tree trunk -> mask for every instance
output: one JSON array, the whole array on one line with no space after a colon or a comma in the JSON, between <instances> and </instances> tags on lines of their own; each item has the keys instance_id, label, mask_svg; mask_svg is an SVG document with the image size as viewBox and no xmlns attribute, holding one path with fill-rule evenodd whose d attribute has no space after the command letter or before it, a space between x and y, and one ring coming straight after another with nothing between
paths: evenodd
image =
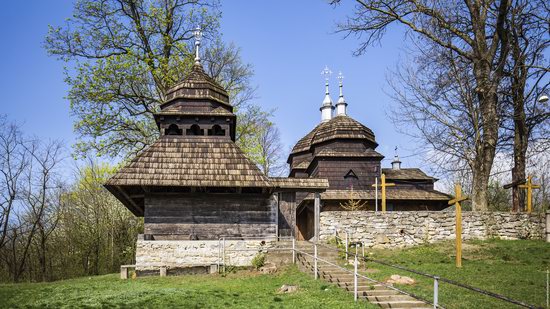
<instances>
[{"instance_id":1,"label":"tree trunk","mask_svg":"<svg viewBox=\"0 0 550 309\"><path fill-rule=\"evenodd\" d=\"M526 157L528 142L528 134L526 124L526 120L524 108L523 99L519 98L514 104L514 144L513 148L514 156L514 166L512 170L512 180L513 182L526 179ZM524 211L525 207L525 199L523 190L517 186L514 185L512 195L512 211L517 212Z\"/></svg>"},{"instance_id":2,"label":"tree trunk","mask_svg":"<svg viewBox=\"0 0 550 309\"><path fill-rule=\"evenodd\" d=\"M475 162L481 164L482 166L478 164L474 167L472 175L472 191L471 195L472 209L474 211L488 211L487 199L487 195L489 180L490 172L486 172L483 162Z\"/></svg>"},{"instance_id":3,"label":"tree trunk","mask_svg":"<svg viewBox=\"0 0 550 309\"><path fill-rule=\"evenodd\" d=\"M41 281L45 282L48 281L47 270L46 249L46 239L44 231L43 231L41 227L40 234L41 238L40 239L40 246L38 254L39 263L41 276Z\"/></svg>"}]
</instances>

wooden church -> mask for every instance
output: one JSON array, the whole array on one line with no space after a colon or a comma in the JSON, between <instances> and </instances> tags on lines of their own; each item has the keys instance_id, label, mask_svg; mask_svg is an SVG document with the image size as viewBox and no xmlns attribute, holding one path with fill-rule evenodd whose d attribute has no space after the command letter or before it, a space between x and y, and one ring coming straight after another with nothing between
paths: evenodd
<instances>
[{"instance_id":1,"label":"wooden church","mask_svg":"<svg viewBox=\"0 0 550 309\"><path fill-rule=\"evenodd\" d=\"M289 155L290 173L289 178L324 178L329 180L329 188L321 194L322 207L320 211L344 210L342 205L351 200L356 200L363 210L376 210L376 197L381 198L380 193L375 191L376 184L380 182L383 174L388 185L386 197L387 211L441 210L447 207L449 196L434 189L436 178L428 176L418 168L402 168L398 156L395 157L391 168L381 168L381 162L384 156L376 151L378 145L372 130L347 115L347 103L343 94L342 74L339 78L339 99L334 107L329 91L328 77L325 86L325 96L321 108L321 122L310 132L298 141ZM297 237L301 239L310 239L314 233L314 216L313 195L299 193L297 197ZM323 74L330 75L330 70L326 67Z\"/></svg>"},{"instance_id":2,"label":"wooden church","mask_svg":"<svg viewBox=\"0 0 550 309\"><path fill-rule=\"evenodd\" d=\"M289 236L308 240L319 233L319 212L329 210L341 210L340 204L352 197L365 202L368 210L374 210L375 191L372 186L382 174L395 185L388 190L388 210L439 210L445 207L449 197L433 188L436 179L428 176L420 170L401 168L398 159L390 170L381 168L382 155L375 150L378 144L372 131L346 114L347 105L342 92L342 83L340 78L340 97L337 103L335 117L327 80L325 98L321 108L322 122L295 145L288 159L290 166L290 177L272 178L265 176L254 163L250 161L235 143L237 118L225 89L204 72L199 55L200 33L196 33L195 64L187 77L166 92L164 102L154 116L160 133L159 139L122 168L105 184L106 188L137 216L144 217L144 235L142 241L169 240L218 240L223 237L248 238Z\"/></svg>"},{"instance_id":3,"label":"wooden church","mask_svg":"<svg viewBox=\"0 0 550 309\"><path fill-rule=\"evenodd\" d=\"M144 217L144 240L217 240L223 237L268 237L294 234L295 191L320 192L327 188L328 182L324 179L310 178L306 179L270 178L263 174L255 164L249 160L235 143L236 119L227 91L203 71L199 54L200 39L196 40L196 61L189 75L182 81L166 92L166 100L160 107L160 111L154 115L160 134L160 138L121 169L105 184L106 188L137 216Z\"/></svg>"}]
</instances>

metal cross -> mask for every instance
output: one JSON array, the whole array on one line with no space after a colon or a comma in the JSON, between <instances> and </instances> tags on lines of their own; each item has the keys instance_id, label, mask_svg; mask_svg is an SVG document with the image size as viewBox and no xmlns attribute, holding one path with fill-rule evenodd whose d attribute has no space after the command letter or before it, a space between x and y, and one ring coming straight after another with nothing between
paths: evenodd
<instances>
[{"instance_id":1,"label":"metal cross","mask_svg":"<svg viewBox=\"0 0 550 309\"><path fill-rule=\"evenodd\" d=\"M341 71L340 71L337 77L340 83L341 86L344 78L344 76Z\"/></svg>"},{"instance_id":2,"label":"metal cross","mask_svg":"<svg viewBox=\"0 0 550 309\"><path fill-rule=\"evenodd\" d=\"M330 76L332 73L332 71L327 67L329 66L325 66L325 67L321 73L321 75L324 75L325 77L326 82L328 83Z\"/></svg>"},{"instance_id":3,"label":"metal cross","mask_svg":"<svg viewBox=\"0 0 550 309\"><path fill-rule=\"evenodd\" d=\"M193 33L195 38L195 64L200 65L200 61L199 48L201 43L202 35L202 31L200 27L201 26L197 26Z\"/></svg>"}]
</instances>

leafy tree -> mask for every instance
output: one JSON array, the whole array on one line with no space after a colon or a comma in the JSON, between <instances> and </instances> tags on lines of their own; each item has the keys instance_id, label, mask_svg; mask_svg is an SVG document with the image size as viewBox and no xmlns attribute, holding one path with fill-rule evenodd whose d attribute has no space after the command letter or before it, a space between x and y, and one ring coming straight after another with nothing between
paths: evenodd
<instances>
[{"instance_id":1,"label":"leafy tree","mask_svg":"<svg viewBox=\"0 0 550 309\"><path fill-rule=\"evenodd\" d=\"M286 165L282 156L282 146L280 140L280 133L275 124L267 119L268 114L264 112L258 110L259 115L260 118L256 121L254 121L254 126L252 131L246 134L241 131L241 141L240 139L241 148L259 167L264 174L270 176L282 176L286 171ZM260 113L265 113L264 116Z\"/></svg>"},{"instance_id":2,"label":"leafy tree","mask_svg":"<svg viewBox=\"0 0 550 309\"><path fill-rule=\"evenodd\" d=\"M75 274L94 275L116 271L120 265L132 263L135 256L135 241L139 232L143 232L143 223L142 219L134 217L118 200L103 187L103 183L115 172L116 168L105 164L98 164L90 160L88 164L79 170L77 182L65 197L66 206L63 210L60 224L64 232L63 236L67 246L73 253L71 257Z\"/></svg>"},{"instance_id":3,"label":"leafy tree","mask_svg":"<svg viewBox=\"0 0 550 309\"><path fill-rule=\"evenodd\" d=\"M473 146L474 153L469 153L472 178L472 205L474 210L487 210L487 193L490 175L499 139L500 121L498 91L505 76L504 69L509 55L508 34L509 28L506 23L511 6L511 0L471 1L387 0L356 0L355 13L339 26L339 30L351 35L356 35L362 40L356 54L362 54L367 47L379 41L391 25L399 25L405 28L414 42L419 46L435 47L448 59L454 59L456 66L465 74L459 74L461 80L454 88L460 88L465 81L472 86L466 102L456 102L465 105L472 101L476 106L474 118L466 120L477 125L474 135L461 135L457 140L467 139ZM430 105L446 95L446 91L438 91L425 98L420 93L415 100L425 105ZM448 130L453 124L440 120L432 132L439 130L446 136L452 135L452 130ZM450 70L438 63L434 70ZM426 113L424 118L437 117L438 114ZM441 83L448 83L452 85L453 81L445 79ZM333 0L332 4L338 4L341 0ZM438 106L434 104L433 111L437 110ZM446 107L439 107L444 112ZM454 93L464 92L459 90ZM429 137L425 138L430 143Z\"/></svg>"},{"instance_id":4,"label":"leafy tree","mask_svg":"<svg viewBox=\"0 0 550 309\"><path fill-rule=\"evenodd\" d=\"M152 116L164 99L165 91L185 77L193 64L193 30L199 25L203 30L206 43L204 54L205 70L227 89L239 117L238 138L256 134L259 120L264 121L270 115L251 103L255 89L251 87L252 67L241 60L240 51L235 45L223 43L219 32L220 6L218 0L78 0L75 4L73 16L61 27L50 27L44 46L51 55L57 56L72 67L66 70L66 81L70 88L68 96L75 121L74 126L80 138L75 147L77 155L85 155L91 151L111 157L132 156L152 143L158 136L158 131Z\"/></svg>"}]
</instances>

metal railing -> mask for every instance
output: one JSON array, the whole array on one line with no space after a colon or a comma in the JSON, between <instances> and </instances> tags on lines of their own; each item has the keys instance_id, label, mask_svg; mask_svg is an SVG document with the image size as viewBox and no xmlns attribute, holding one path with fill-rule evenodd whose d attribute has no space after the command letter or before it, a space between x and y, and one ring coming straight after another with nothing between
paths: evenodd
<instances>
[{"instance_id":1,"label":"metal railing","mask_svg":"<svg viewBox=\"0 0 550 309\"><path fill-rule=\"evenodd\" d=\"M358 271L358 255L354 254L354 270L352 271L346 268L321 258L318 255L318 245L326 248L333 249L333 248L316 243L312 243L313 247L314 255L302 250L296 249L295 240L293 240L293 261L296 261L295 254L299 253L313 258L314 262L314 278L317 280L319 277L319 270L318 261L322 262L335 267L344 272L348 273L353 274L354 278L354 284L353 288L354 292L354 301L357 301L359 297L358 288L358 279L362 278L368 281L385 287L424 302L431 305L432 303L425 299L419 296L406 291L401 290L393 286L361 274Z\"/></svg>"},{"instance_id":2,"label":"metal railing","mask_svg":"<svg viewBox=\"0 0 550 309\"><path fill-rule=\"evenodd\" d=\"M353 274L354 280L354 300L358 301L358 279L362 278L368 281L396 291L402 294L409 296L433 306L433 308L444 308L439 303L439 292L440 282L444 282L458 287L526 308L541 308L536 306L501 295L449 279L415 270L411 269L384 261L370 258L365 256L364 247L364 243L361 243L363 251L360 257L357 251L357 245L355 252L349 252L349 234L346 230L346 237L343 239L336 235L337 239L340 239L345 246L344 250L315 242L306 242L313 246L313 254L297 248L295 238L291 237L219 237L218 265L219 270L221 265L225 273L226 259L226 252L233 251L255 251L260 252L265 249L259 248L235 249L227 249L225 244L226 240L283 240L292 240L292 247L288 248L266 247L265 251L291 251L293 264L297 264L297 253L313 258L313 267L315 280L319 279L319 262L321 262L336 267L341 271ZM412 293L397 288L384 282L382 282L359 273L358 268L359 261L367 262L371 262L408 272L421 276L433 279L433 302ZM340 253L346 254L346 262L351 254L354 258L353 267L353 271L322 258L318 254L318 246ZM547 280L547 295L549 289Z\"/></svg>"},{"instance_id":3,"label":"metal railing","mask_svg":"<svg viewBox=\"0 0 550 309\"><path fill-rule=\"evenodd\" d=\"M433 304L434 308L442 308L439 304L439 283L443 282L468 290L494 298L503 301L523 307L528 308L541 308L536 306L520 301L492 292L468 285L449 279L411 269L398 265L393 264L383 261L370 258L364 255L364 252L362 258L357 255L357 249L355 253L348 251L349 239L349 234L346 230L346 239L345 243L347 244L345 250L331 247L323 244L318 244L324 247L335 251L345 253L347 258L348 255L354 255L355 260L359 259L365 262L371 262L419 275L425 277L433 279L433 285L434 289L433 294L433 302L431 303L424 299L401 290L397 290L420 300Z\"/></svg>"}]
</instances>

